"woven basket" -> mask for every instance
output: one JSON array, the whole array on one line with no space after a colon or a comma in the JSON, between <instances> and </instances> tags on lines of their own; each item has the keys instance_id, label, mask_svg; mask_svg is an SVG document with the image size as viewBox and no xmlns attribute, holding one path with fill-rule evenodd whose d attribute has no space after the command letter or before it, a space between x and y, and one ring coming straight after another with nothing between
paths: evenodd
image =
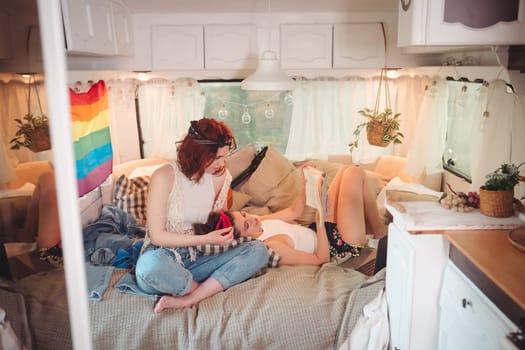
<instances>
[{"instance_id":1,"label":"woven basket","mask_svg":"<svg viewBox=\"0 0 525 350\"><path fill-rule=\"evenodd\" d=\"M385 127L383 124L376 122L370 122L367 127L367 139L369 143L370 144L375 146L384 147L388 146L389 142L384 141L383 138L384 131Z\"/></svg>"},{"instance_id":2,"label":"woven basket","mask_svg":"<svg viewBox=\"0 0 525 350\"><path fill-rule=\"evenodd\" d=\"M513 189L509 190L499 191L495 191L487 190L482 187L480 189L480 212L487 216L503 218L504 217L511 217L514 213L513 203L514 199L514 193Z\"/></svg>"},{"instance_id":3,"label":"woven basket","mask_svg":"<svg viewBox=\"0 0 525 350\"><path fill-rule=\"evenodd\" d=\"M33 128L32 139L32 143L31 150L34 152L39 152L48 150L51 148L51 144L49 132L49 128L47 127L39 127L34 129Z\"/></svg>"}]
</instances>

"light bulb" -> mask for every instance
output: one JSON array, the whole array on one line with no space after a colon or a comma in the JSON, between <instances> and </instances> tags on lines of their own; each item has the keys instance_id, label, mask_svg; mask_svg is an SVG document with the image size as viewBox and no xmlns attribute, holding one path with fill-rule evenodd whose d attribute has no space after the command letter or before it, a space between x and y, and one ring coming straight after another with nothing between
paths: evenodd
<instances>
[{"instance_id":1,"label":"light bulb","mask_svg":"<svg viewBox=\"0 0 525 350\"><path fill-rule=\"evenodd\" d=\"M224 104L222 104L222 105L218 112L218 118L223 120L227 118L228 114L228 111L226 109Z\"/></svg>"},{"instance_id":2,"label":"light bulb","mask_svg":"<svg viewBox=\"0 0 525 350\"><path fill-rule=\"evenodd\" d=\"M273 109L271 108L270 104L267 104L265 111L265 117L268 119L272 119L274 117L275 113Z\"/></svg>"},{"instance_id":3,"label":"light bulb","mask_svg":"<svg viewBox=\"0 0 525 350\"><path fill-rule=\"evenodd\" d=\"M289 106L293 104L293 96L288 92L287 92L284 98L284 103Z\"/></svg>"},{"instance_id":4,"label":"light bulb","mask_svg":"<svg viewBox=\"0 0 525 350\"><path fill-rule=\"evenodd\" d=\"M249 124L251 121L251 115L249 113L247 108L246 107L241 117L241 122L244 124Z\"/></svg>"}]
</instances>

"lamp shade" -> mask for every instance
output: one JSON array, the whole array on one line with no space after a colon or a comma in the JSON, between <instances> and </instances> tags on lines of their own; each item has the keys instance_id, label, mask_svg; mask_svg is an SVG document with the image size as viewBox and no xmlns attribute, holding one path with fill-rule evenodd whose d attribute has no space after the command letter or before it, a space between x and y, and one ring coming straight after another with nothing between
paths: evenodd
<instances>
[{"instance_id":1,"label":"lamp shade","mask_svg":"<svg viewBox=\"0 0 525 350\"><path fill-rule=\"evenodd\" d=\"M295 81L285 74L280 67L280 61L278 60L274 51L264 51L261 58L259 57L258 66L255 72L242 81L241 86L242 90L280 91L292 90L295 86Z\"/></svg>"}]
</instances>

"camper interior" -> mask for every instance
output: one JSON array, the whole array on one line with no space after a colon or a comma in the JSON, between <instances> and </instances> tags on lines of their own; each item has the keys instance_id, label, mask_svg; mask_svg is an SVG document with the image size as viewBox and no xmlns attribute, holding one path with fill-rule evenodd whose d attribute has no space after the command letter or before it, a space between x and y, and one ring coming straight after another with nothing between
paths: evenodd
<instances>
[{"instance_id":1,"label":"camper interior","mask_svg":"<svg viewBox=\"0 0 525 350\"><path fill-rule=\"evenodd\" d=\"M225 0L218 2L199 0L0 0L0 325L0 342L4 348L65 349L177 348L298 349L524 349L525 309L525 60L525 0L425 0ZM135 282L133 257L146 229L146 195L153 172L177 157L177 142L187 135L191 120L214 118L230 126L238 145L225 159L232 179L230 208L262 216L289 207L302 188L301 167L308 163L323 171L329 184L342 166L363 168L388 235L377 244L372 238L358 257L340 254L321 266L275 266L192 307L153 313L156 297L142 292ZM61 239L56 255L42 249L27 226L32 221L31 204L42 191L52 187L55 200L44 205L58 215L40 214L39 225L56 225ZM380 132L379 144L371 140L367 114L395 116L390 132ZM500 181L507 175L512 176L510 188L489 188L489 180ZM315 212L308 208L296 222L306 226L315 220ZM38 181L45 173L54 173L54 182L46 187ZM496 196L495 192L505 192L507 200Z\"/></svg>"}]
</instances>

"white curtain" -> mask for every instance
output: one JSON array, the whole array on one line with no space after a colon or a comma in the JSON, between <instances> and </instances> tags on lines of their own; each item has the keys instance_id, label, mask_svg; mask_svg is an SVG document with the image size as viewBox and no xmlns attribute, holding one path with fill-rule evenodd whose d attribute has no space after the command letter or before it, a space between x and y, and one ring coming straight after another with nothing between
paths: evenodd
<instances>
[{"instance_id":1,"label":"white curtain","mask_svg":"<svg viewBox=\"0 0 525 350\"><path fill-rule=\"evenodd\" d=\"M426 86L422 101L417 117L417 125L414 131L414 136L409 145L407 165L406 172L412 176L417 177L421 176L423 173L432 174L442 171L442 157L446 139L446 133L448 110L448 88L446 80L437 77L431 84Z\"/></svg>"},{"instance_id":2,"label":"white curtain","mask_svg":"<svg viewBox=\"0 0 525 350\"><path fill-rule=\"evenodd\" d=\"M493 80L488 87L488 97L484 100L473 131L471 149L471 165L472 187L475 191L484 184L486 175L492 172L504 163L513 163L517 165L525 160L525 116L522 102L515 94L508 91L506 84L503 80ZM523 196L523 186L516 188L515 195L519 197ZM520 168L522 175L525 171L525 165Z\"/></svg>"},{"instance_id":3,"label":"white curtain","mask_svg":"<svg viewBox=\"0 0 525 350\"><path fill-rule=\"evenodd\" d=\"M425 87L432 84L432 79L429 77L423 77L417 76L415 77L403 76L393 81L397 92L394 106L395 106L394 112L401 113L400 120L400 129L404 136L402 143L394 145L394 155L406 157L409 152L409 146L416 133L418 112L422 102L425 91Z\"/></svg>"},{"instance_id":4,"label":"white curtain","mask_svg":"<svg viewBox=\"0 0 525 350\"><path fill-rule=\"evenodd\" d=\"M363 121L363 117L357 112L364 108L374 108L377 95L378 79L365 79L351 78L343 80L320 79L305 81L301 81L299 86L293 92L293 99L294 103L287 147L285 154L289 159L324 158L329 154L349 153L348 144L353 141L353 132L357 125ZM386 148L377 147L369 145L363 132L359 140L359 147L352 152L353 163L365 163L372 162L380 155L393 153L392 145ZM390 81L390 97L392 101L396 101L397 87ZM383 95L379 109L385 109L385 97Z\"/></svg>"},{"instance_id":5,"label":"white curtain","mask_svg":"<svg viewBox=\"0 0 525 350\"><path fill-rule=\"evenodd\" d=\"M151 81L140 85L138 90L140 125L144 142L144 157L176 158L176 142L181 140L187 132L190 121L202 118L205 100L199 85L196 81L186 79L174 81Z\"/></svg>"}]
</instances>

